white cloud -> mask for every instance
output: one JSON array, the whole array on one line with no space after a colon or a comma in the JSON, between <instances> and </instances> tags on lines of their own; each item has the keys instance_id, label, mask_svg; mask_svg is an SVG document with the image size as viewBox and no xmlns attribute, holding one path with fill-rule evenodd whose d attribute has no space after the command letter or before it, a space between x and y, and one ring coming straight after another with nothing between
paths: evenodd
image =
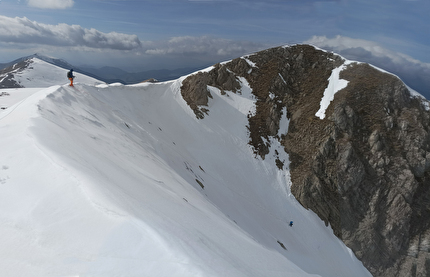
<instances>
[{"instance_id":1,"label":"white cloud","mask_svg":"<svg viewBox=\"0 0 430 277\"><path fill-rule=\"evenodd\" d=\"M11 57L17 58L34 53L48 54L60 58L69 60L75 64L88 64L100 66L106 65L123 67L128 70L135 71L154 69L173 69L187 67L200 67L235 58L268 48L268 45L246 41L240 41L204 36L197 37L189 36L174 37L169 39L153 41L140 41L137 36L114 32L104 33L92 28L86 29L78 25L59 24L55 25L44 24L24 18L13 18L0 15L0 58L9 63Z\"/></svg>"},{"instance_id":2,"label":"white cloud","mask_svg":"<svg viewBox=\"0 0 430 277\"><path fill-rule=\"evenodd\" d=\"M78 25L69 25L65 24L51 25L31 21L25 17L21 18L18 17L12 18L0 15L0 41L4 43L12 43L25 44L58 46L83 47L122 50L130 50L142 47L141 43L137 36L113 32L107 33L103 33L95 29L85 29Z\"/></svg>"},{"instance_id":3,"label":"white cloud","mask_svg":"<svg viewBox=\"0 0 430 277\"><path fill-rule=\"evenodd\" d=\"M45 9L64 9L72 7L74 5L74 1L72 0L28 0L28 5L33 7Z\"/></svg>"},{"instance_id":4,"label":"white cloud","mask_svg":"<svg viewBox=\"0 0 430 277\"><path fill-rule=\"evenodd\" d=\"M337 35L339 36L332 38L328 38L324 36L315 36L304 42L320 47L325 47L337 51L343 52L348 51L352 53L351 49L364 50L370 53L374 56L380 58L387 57L395 63L403 63L406 61L413 63L419 64L421 62L407 55L389 50L380 46L378 43L366 40L360 39L356 39ZM358 58L364 54L357 51ZM422 63L424 65L430 65Z\"/></svg>"},{"instance_id":5,"label":"white cloud","mask_svg":"<svg viewBox=\"0 0 430 277\"><path fill-rule=\"evenodd\" d=\"M43 45L57 47L66 47L83 50L98 49L131 50L139 51L141 54L149 56L182 56L196 58L204 58L204 60L214 60L234 58L246 54L267 48L267 45L245 41L237 41L206 36L195 37L189 36L174 37L167 40L151 41L147 41L141 42L137 36L114 32L106 33L101 32L93 28L89 29L84 28L78 25L70 25L62 23L55 25L45 24L30 20L25 17L21 18L17 17L13 18L0 15L0 41L3 45L9 43L17 44L22 47L32 48Z\"/></svg>"},{"instance_id":6,"label":"white cloud","mask_svg":"<svg viewBox=\"0 0 430 277\"><path fill-rule=\"evenodd\" d=\"M256 43L244 41L236 41L225 39L206 36L195 37L189 36L183 36L181 37L174 37L166 41L148 42L146 44L143 48L145 48L145 54L152 55L203 55L225 57L237 57L247 53L254 52L265 48L264 45Z\"/></svg>"},{"instance_id":7,"label":"white cloud","mask_svg":"<svg viewBox=\"0 0 430 277\"><path fill-rule=\"evenodd\" d=\"M304 42L339 54L348 59L366 62L393 73L400 77L407 85L421 93L428 99L430 99L430 64L422 62L407 55L387 49L374 42L360 39L356 39L342 36L337 36L333 38L328 38L324 36L315 36Z\"/></svg>"}]
</instances>

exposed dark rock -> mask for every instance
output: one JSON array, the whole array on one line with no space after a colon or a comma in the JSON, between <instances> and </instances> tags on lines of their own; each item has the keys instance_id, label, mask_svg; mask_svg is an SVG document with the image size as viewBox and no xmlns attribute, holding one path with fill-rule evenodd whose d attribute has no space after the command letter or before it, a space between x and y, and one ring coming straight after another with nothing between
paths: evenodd
<instances>
[{"instance_id":1,"label":"exposed dark rock","mask_svg":"<svg viewBox=\"0 0 430 277\"><path fill-rule=\"evenodd\" d=\"M142 83L157 83L158 81L158 80L154 78L150 78L141 82Z\"/></svg>"},{"instance_id":2,"label":"exposed dark rock","mask_svg":"<svg viewBox=\"0 0 430 277\"><path fill-rule=\"evenodd\" d=\"M32 62L31 60L23 60L1 70L0 71L0 79L2 80L0 83L0 88L20 88L23 86L16 81L15 82L14 75L17 73L21 72L28 67L29 67Z\"/></svg>"},{"instance_id":3,"label":"exposed dark rock","mask_svg":"<svg viewBox=\"0 0 430 277\"><path fill-rule=\"evenodd\" d=\"M184 99L194 112L197 118L204 118L204 114L207 114L209 110L201 106L207 106L209 98L212 98L208 86L212 86L219 89L224 96L226 90L231 91L236 93L241 87L235 75L229 71L227 67L219 64L216 64L210 72L199 72L186 78L182 83L181 92ZM242 67L245 65L240 65L238 60L238 68Z\"/></svg>"},{"instance_id":4,"label":"exposed dark rock","mask_svg":"<svg viewBox=\"0 0 430 277\"><path fill-rule=\"evenodd\" d=\"M207 85L216 87L222 91L240 92L237 76L246 78L256 99L256 113L248 118L250 143L256 154L264 158L270 150L269 138L278 139L289 155L292 184L291 189L297 200L306 208L312 209L323 220L331 226L336 236L343 240L374 276L430 276L430 139L429 135L430 113L426 107L423 99L411 96L407 88L397 77L380 71L366 64L351 63L340 73L340 78L348 81L347 87L337 92L326 111L324 120L314 116L320 107L320 102L333 69L342 65L344 61L341 57L303 44L290 47L280 47L267 50L245 57L257 66L253 67L243 58L235 59L228 63L215 65L212 71L191 76L184 80L181 94L199 118L203 118L201 108L207 106L210 95ZM280 120L285 106L290 120L287 134L278 135ZM276 165L280 170L284 166L277 159Z\"/></svg>"},{"instance_id":5,"label":"exposed dark rock","mask_svg":"<svg viewBox=\"0 0 430 277\"><path fill-rule=\"evenodd\" d=\"M212 97L207 87L210 80L210 76L206 73L200 72L187 78L182 82L181 92L184 99L194 112L197 118L203 118L204 116L203 112L207 110L198 106L207 106L209 96Z\"/></svg>"}]
</instances>

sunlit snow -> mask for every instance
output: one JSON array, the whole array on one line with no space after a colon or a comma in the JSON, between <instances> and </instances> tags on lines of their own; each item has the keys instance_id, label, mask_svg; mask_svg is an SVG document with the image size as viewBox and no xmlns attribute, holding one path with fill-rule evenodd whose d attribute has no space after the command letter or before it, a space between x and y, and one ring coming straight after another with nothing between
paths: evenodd
<instances>
[{"instance_id":1,"label":"sunlit snow","mask_svg":"<svg viewBox=\"0 0 430 277\"><path fill-rule=\"evenodd\" d=\"M43 88L51 86L54 84L57 85L64 83L63 79L67 81L66 75L68 70L64 69L52 64L45 62L38 58L32 58L29 67L31 68L15 74L15 80L22 86L26 88ZM74 74L76 78L75 81L78 82L95 85L104 83L96 79L77 72L75 70Z\"/></svg>"},{"instance_id":2,"label":"sunlit snow","mask_svg":"<svg viewBox=\"0 0 430 277\"><path fill-rule=\"evenodd\" d=\"M78 79L74 88L68 86L62 71L56 85L38 89L0 89L8 94L0 97L0 106L8 107L0 112L0 271L2 276L203 276L328 276L371 276L352 253L314 213L303 208L290 193L289 168L279 171L275 165L275 150L284 153L281 157L288 166L288 156L275 141L266 159L256 158L248 142L247 117L255 108L250 86L241 78L242 92L223 95L215 88L210 87L213 98L209 102L209 115L199 121L182 98L180 89L183 78L163 83L148 83L131 86L115 85L97 85L92 79L85 84ZM285 109L281 121L283 133L287 131L288 122ZM46 77L57 73L47 68ZM294 220L293 228L287 225Z\"/></svg>"},{"instance_id":3,"label":"sunlit snow","mask_svg":"<svg viewBox=\"0 0 430 277\"><path fill-rule=\"evenodd\" d=\"M339 75L341 71L345 69L348 64L348 62L347 62L342 65L332 70L331 76L329 78L329 83L326 89L325 89L323 98L321 100L320 105L320 109L316 112L315 116L319 117L320 119L324 119L326 110L328 107L330 103L334 98L335 93L339 91L347 86L348 82L347 80L340 79Z\"/></svg>"}]
</instances>

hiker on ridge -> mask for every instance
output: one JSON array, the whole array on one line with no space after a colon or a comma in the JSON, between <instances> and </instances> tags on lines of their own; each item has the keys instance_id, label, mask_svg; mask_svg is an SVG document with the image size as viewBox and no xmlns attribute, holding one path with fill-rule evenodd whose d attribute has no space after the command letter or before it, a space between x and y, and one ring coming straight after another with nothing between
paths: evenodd
<instances>
[{"instance_id":1,"label":"hiker on ridge","mask_svg":"<svg viewBox=\"0 0 430 277\"><path fill-rule=\"evenodd\" d=\"M73 74L73 69L71 69L67 74L68 79L70 80L70 85L68 86L73 86L73 80L75 77Z\"/></svg>"}]
</instances>

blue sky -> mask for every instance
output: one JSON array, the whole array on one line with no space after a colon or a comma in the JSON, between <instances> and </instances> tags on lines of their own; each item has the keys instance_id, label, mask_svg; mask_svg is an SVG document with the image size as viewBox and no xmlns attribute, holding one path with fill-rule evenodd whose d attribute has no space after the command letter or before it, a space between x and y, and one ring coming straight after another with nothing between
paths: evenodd
<instances>
[{"instance_id":1,"label":"blue sky","mask_svg":"<svg viewBox=\"0 0 430 277\"><path fill-rule=\"evenodd\" d=\"M373 63L397 74L409 74L411 78L419 79L421 91L426 84L426 79L430 79L430 0L407 1L403 0L356 0L319 1L307 0L149 0L145 1L129 0L0 0L0 62L7 62L19 57L36 53L62 58L75 65L116 66L131 71L166 68L171 69L183 67L209 65L267 48L286 44L306 42L337 52L347 57Z\"/></svg>"}]
</instances>

